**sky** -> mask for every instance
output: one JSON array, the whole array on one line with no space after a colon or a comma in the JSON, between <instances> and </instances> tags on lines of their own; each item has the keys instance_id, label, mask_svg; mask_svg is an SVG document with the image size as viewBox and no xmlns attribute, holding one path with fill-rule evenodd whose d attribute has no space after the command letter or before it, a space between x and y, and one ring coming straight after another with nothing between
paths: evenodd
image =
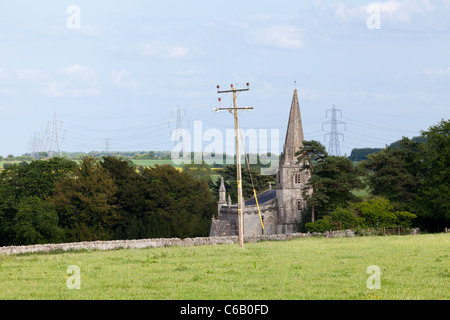
<instances>
[{"instance_id":1,"label":"sky","mask_svg":"<svg viewBox=\"0 0 450 320\"><path fill-rule=\"evenodd\" d=\"M177 108L180 115L178 126L191 133L191 148L205 150L214 141L222 140L223 149L233 150L225 138L227 129L233 129L233 117L226 111L213 112L215 107L232 107L232 94L218 94L216 86L227 91L232 83L236 88L245 88L248 81L250 90L238 93L238 107L249 106L254 110L239 113L240 128L257 132L258 150L278 151L282 149L294 89L298 90L305 140L319 140L329 149L331 108L338 108L339 147L342 155L349 155L353 148L382 147L405 136L412 138L450 115L450 0L328 1L200 1L102 1L64 0L28 1L17 0L0 2L0 155L19 155L36 151L131 151L172 150L175 143L170 137L177 125ZM222 133L223 137L207 140L211 132Z\"/></svg>"}]
</instances>

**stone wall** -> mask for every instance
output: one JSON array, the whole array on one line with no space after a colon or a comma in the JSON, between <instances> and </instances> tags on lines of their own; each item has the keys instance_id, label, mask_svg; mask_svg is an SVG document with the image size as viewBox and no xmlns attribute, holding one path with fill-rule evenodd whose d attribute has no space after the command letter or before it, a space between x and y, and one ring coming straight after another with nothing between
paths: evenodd
<instances>
[{"instance_id":1,"label":"stone wall","mask_svg":"<svg viewBox=\"0 0 450 320\"><path fill-rule=\"evenodd\" d=\"M221 219L215 219L213 218L211 222L210 233L210 237L218 237L231 236L238 235L238 230L236 226L236 222L231 222L227 220Z\"/></svg>"},{"instance_id":2,"label":"stone wall","mask_svg":"<svg viewBox=\"0 0 450 320\"><path fill-rule=\"evenodd\" d=\"M277 206L277 200L273 199L259 206L261 214L264 219L264 233L262 229L261 222L256 204L254 205L245 205L244 210L244 236L249 236L265 234L268 235L276 233L277 215L278 215ZM238 216L237 205L227 206L229 205L225 205L220 208L218 219L212 219L212 222L210 230L210 236L230 236L238 234Z\"/></svg>"},{"instance_id":3,"label":"stone wall","mask_svg":"<svg viewBox=\"0 0 450 320\"><path fill-rule=\"evenodd\" d=\"M160 248L158 247L181 246L208 245L227 244L238 243L238 236L228 236L224 237L204 237L180 239L178 238L167 238L151 239L129 240L101 241L49 244L22 246L14 246L0 247L0 255L43 252L80 250L102 250L127 249ZM288 234L266 235L244 237L244 242L272 241L289 240L299 238L305 238L315 236L322 236L330 238L335 237L353 237L355 234L350 230L344 231L335 231L327 232L322 234L318 233L296 233Z\"/></svg>"},{"instance_id":4,"label":"stone wall","mask_svg":"<svg viewBox=\"0 0 450 320\"><path fill-rule=\"evenodd\" d=\"M0 247L0 256L14 254L42 252L84 250L103 250L126 249L160 248L160 247L179 246L213 245L222 244L229 244L238 243L238 236L216 236L212 237L202 237L181 239L177 238L165 238L151 239L129 240L101 241L49 244L22 246L14 246ZM298 233L280 234L266 235L244 236L244 242L275 241L281 241L301 238L318 237L334 238L337 237L356 237L355 232L351 230L341 230L339 231L328 231L324 233ZM419 229L411 229L410 235L419 234Z\"/></svg>"}]
</instances>

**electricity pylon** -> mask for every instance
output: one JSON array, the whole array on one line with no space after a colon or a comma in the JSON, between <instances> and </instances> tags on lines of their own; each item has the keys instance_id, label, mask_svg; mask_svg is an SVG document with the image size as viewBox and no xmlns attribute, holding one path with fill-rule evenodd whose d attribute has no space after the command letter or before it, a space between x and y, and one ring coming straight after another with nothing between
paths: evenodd
<instances>
[{"instance_id":1,"label":"electricity pylon","mask_svg":"<svg viewBox=\"0 0 450 320\"><path fill-rule=\"evenodd\" d=\"M322 124L322 131L323 129L323 125L328 124L332 125L331 126L331 130L330 132L325 134L325 138L328 134L330 136L329 140L328 153L331 155L337 156L341 156L341 154L339 142L339 136L342 136L342 140L344 141L344 134L340 133L337 128L339 124L343 124L346 130L346 123L338 120L337 121L336 112L340 112L340 117L342 117L342 110L336 108L334 104L333 103L333 107L330 109L326 110L326 117L328 117L328 112L330 111L332 112L332 116L331 121L326 122Z\"/></svg>"},{"instance_id":2,"label":"electricity pylon","mask_svg":"<svg viewBox=\"0 0 450 320\"><path fill-rule=\"evenodd\" d=\"M186 147L183 135L181 134L182 124L184 122L186 122L189 127L189 121L187 120L182 119L182 111L184 112L184 116L186 116L186 110L182 109L179 108L181 107L177 107L176 114L176 118L175 120L173 119L169 121L169 128L171 123L172 122L176 122L176 137L179 137L179 141L174 141L174 146L179 145L177 144L181 143L183 152L186 152ZM172 111L172 118L174 115L174 111Z\"/></svg>"},{"instance_id":3,"label":"electricity pylon","mask_svg":"<svg viewBox=\"0 0 450 320\"><path fill-rule=\"evenodd\" d=\"M49 141L50 139L50 144L48 154L49 157L53 157L53 156L55 152L55 148L58 155L61 155L60 146L60 141L59 143L60 138L58 134L58 128L62 123L62 121L57 121L56 118L56 112L54 115L54 120L48 122L48 129L46 130L47 138Z\"/></svg>"}]
</instances>

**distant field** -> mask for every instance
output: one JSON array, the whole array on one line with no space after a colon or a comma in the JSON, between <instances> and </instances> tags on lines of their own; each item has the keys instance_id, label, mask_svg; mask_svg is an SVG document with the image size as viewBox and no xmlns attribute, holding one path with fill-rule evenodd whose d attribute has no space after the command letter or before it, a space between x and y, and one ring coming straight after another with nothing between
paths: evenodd
<instances>
[{"instance_id":1,"label":"distant field","mask_svg":"<svg viewBox=\"0 0 450 320\"><path fill-rule=\"evenodd\" d=\"M156 164L162 165L165 164L170 164L175 166L177 166L173 164L172 160L132 160L132 162L138 165L143 166L149 166L147 167L153 166ZM4 164L7 163L18 164L22 161L0 161L0 168L3 168Z\"/></svg>"},{"instance_id":2,"label":"distant field","mask_svg":"<svg viewBox=\"0 0 450 320\"><path fill-rule=\"evenodd\" d=\"M237 244L188 247L174 247L134 250L94 251L0 256L0 299L176 299L220 299L231 300L254 299L258 300L339 299L366 300L450 299L450 260L449 256L450 234L340 238L308 238L285 241L270 241L255 243L246 243L243 250ZM80 270L80 289L69 289L66 282L71 274L66 272L70 265L78 266ZM374 265L380 268L380 289L369 289L367 268Z\"/></svg>"},{"instance_id":3,"label":"distant field","mask_svg":"<svg viewBox=\"0 0 450 320\"><path fill-rule=\"evenodd\" d=\"M0 169L2 169L5 163L19 164L21 161L0 161Z\"/></svg>"},{"instance_id":4,"label":"distant field","mask_svg":"<svg viewBox=\"0 0 450 320\"><path fill-rule=\"evenodd\" d=\"M173 164L172 160L133 160L131 161L137 165L138 165L146 167L151 167L157 164L159 165L168 164L175 166L178 166L174 164Z\"/></svg>"}]
</instances>

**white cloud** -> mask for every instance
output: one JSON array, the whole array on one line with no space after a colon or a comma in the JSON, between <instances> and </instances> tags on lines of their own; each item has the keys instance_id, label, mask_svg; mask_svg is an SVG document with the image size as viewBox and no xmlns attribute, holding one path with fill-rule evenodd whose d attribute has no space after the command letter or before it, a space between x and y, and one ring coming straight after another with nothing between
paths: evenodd
<instances>
[{"instance_id":1,"label":"white cloud","mask_svg":"<svg viewBox=\"0 0 450 320\"><path fill-rule=\"evenodd\" d=\"M5 71L3 70L5 69L0 68L0 81L1 81L9 79L10 75Z\"/></svg>"},{"instance_id":2,"label":"white cloud","mask_svg":"<svg viewBox=\"0 0 450 320\"><path fill-rule=\"evenodd\" d=\"M39 91L42 94L53 97L69 97L90 96L94 96L100 94L100 90L97 85L97 79L94 71L86 66L80 65L72 65L61 68L58 73L55 80L51 82L43 89Z\"/></svg>"},{"instance_id":3,"label":"white cloud","mask_svg":"<svg viewBox=\"0 0 450 320\"><path fill-rule=\"evenodd\" d=\"M53 82L44 88L45 89L40 90L40 93L51 97L69 97L90 96L94 96L100 94L100 90L94 87L80 88L74 88L60 82Z\"/></svg>"},{"instance_id":4,"label":"white cloud","mask_svg":"<svg viewBox=\"0 0 450 320\"><path fill-rule=\"evenodd\" d=\"M45 72L42 70L38 68L23 68L15 70L15 75L17 76L18 80L25 81L34 81L41 80L45 76Z\"/></svg>"},{"instance_id":5,"label":"white cloud","mask_svg":"<svg viewBox=\"0 0 450 320\"><path fill-rule=\"evenodd\" d=\"M296 27L291 25L278 25L260 29L253 33L253 39L257 42L269 46L273 46L278 48L291 49L295 49L302 48L304 44L300 30Z\"/></svg>"},{"instance_id":6,"label":"white cloud","mask_svg":"<svg viewBox=\"0 0 450 320\"><path fill-rule=\"evenodd\" d=\"M436 8L443 8L448 7L449 2L445 0L436 1L432 3L430 0L390 0L388 1L379 1L371 2L361 6L353 7L348 7L341 3L335 6L335 16L343 20L367 18L371 12L376 9L380 11L383 19L387 19L392 21L405 22L411 22L413 17L419 15L424 15L436 10Z\"/></svg>"},{"instance_id":7,"label":"white cloud","mask_svg":"<svg viewBox=\"0 0 450 320\"><path fill-rule=\"evenodd\" d=\"M81 24L79 29L69 29L65 24L58 26L54 25L44 28L35 29L31 30L35 33L38 33L43 35L52 36L58 36L79 35L91 37L98 37L103 35L102 31L100 26L94 25L86 25L82 23Z\"/></svg>"},{"instance_id":8,"label":"white cloud","mask_svg":"<svg viewBox=\"0 0 450 320\"><path fill-rule=\"evenodd\" d=\"M62 75L68 79L80 81L90 82L91 83L96 81L95 72L87 67L82 65L71 65L60 69L59 74Z\"/></svg>"},{"instance_id":9,"label":"white cloud","mask_svg":"<svg viewBox=\"0 0 450 320\"><path fill-rule=\"evenodd\" d=\"M138 46L138 51L142 56L150 57L167 58L174 59L178 59L186 57L190 52L189 48L179 45L166 45L159 43L144 43Z\"/></svg>"},{"instance_id":10,"label":"white cloud","mask_svg":"<svg viewBox=\"0 0 450 320\"><path fill-rule=\"evenodd\" d=\"M114 84L118 84L122 82L126 78L127 78L130 74L131 73L125 70L121 70L117 72L116 71L112 71L111 75L111 79L113 83Z\"/></svg>"},{"instance_id":11,"label":"white cloud","mask_svg":"<svg viewBox=\"0 0 450 320\"><path fill-rule=\"evenodd\" d=\"M139 83L135 81L131 81L127 80L129 77L131 73L129 71L123 70L119 70L121 71L112 71L111 74L111 81L113 85L124 88L137 88L139 87Z\"/></svg>"},{"instance_id":12,"label":"white cloud","mask_svg":"<svg viewBox=\"0 0 450 320\"><path fill-rule=\"evenodd\" d=\"M428 69L428 68L423 70L423 74L431 76L440 75L450 75L450 67L446 68L434 69Z\"/></svg>"},{"instance_id":13,"label":"white cloud","mask_svg":"<svg viewBox=\"0 0 450 320\"><path fill-rule=\"evenodd\" d=\"M102 34L101 28L99 26L91 25L85 25L87 26L81 25L81 27L79 30L83 35L92 36L101 36Z\"/></svg>"},{"instance_id":14,"label":"white cloud","mask_svg":"<svg viewBox=\"0 0 450 320\"><path fill-rule=\"evenodd\" d=\"M169 57L171 58L175 58L176 59L185 57L189 52L189 49L185 47L181 46L177 46L173 47L169 47L167 48Z\"/></svg>"}]
</instances>

